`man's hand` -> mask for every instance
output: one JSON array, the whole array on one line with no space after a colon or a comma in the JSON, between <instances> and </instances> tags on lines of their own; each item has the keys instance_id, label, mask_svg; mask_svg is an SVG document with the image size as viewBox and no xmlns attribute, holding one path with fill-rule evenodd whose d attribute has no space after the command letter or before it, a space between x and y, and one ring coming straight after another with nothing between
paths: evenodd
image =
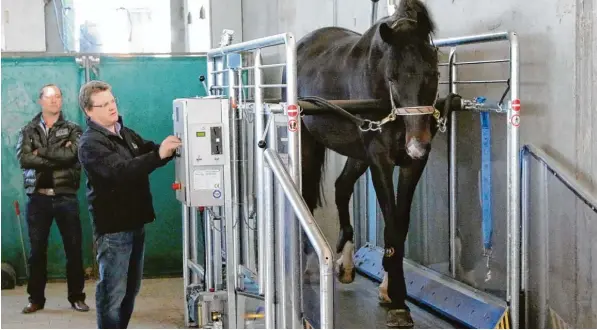
<instances>
[{"instance_id":1,"label":"man's hand","mask_svg":"<svg viewBox=\"0 0 597 330\"><path fill-rule=\"evenodd\" d=\"M169 136L160 144L159 151L159 155L161 159L164 159L170 157L174 154L175 150L182 145L180 139L174 136Z\"/></svg>"},{"instance_id":2,"label":"man's hand","mask_svg":"<svg viewBox=\"0 0 597 330\"><path fill-rule=\"evenodd\" d=\"M38 150L37 149L33 151L32 154L36 156L38 155Z\"/></svg>"},{"instance_id":3,"label":"man's hand","mask_svg":"<svg viewBox=\"0 0 597 330\"><path fill-rule=\"evenodd\" d=\"M66 142L65 147L67 147L67 148L71 146L72 144L72 142L71 141L67 141L67 144Z\"/></svg>"}]
</instances>

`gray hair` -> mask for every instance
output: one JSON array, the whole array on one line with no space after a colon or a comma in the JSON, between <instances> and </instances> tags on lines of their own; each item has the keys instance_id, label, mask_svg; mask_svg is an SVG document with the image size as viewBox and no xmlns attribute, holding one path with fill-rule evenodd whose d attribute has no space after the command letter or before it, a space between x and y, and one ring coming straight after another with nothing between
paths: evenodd
<instances>
[{"instance_id":1,"label":"gray hair","mask_svg":"<svg viewBox=\"0 0 597 330\"><path fill-rule=\"evenodd\" d=\"M97 80L93 80L88 82L81 86L78 99L80 108L84 111L90 109L93 105L91 100L91 96L99 92L108 91L112 89L111 85L105 82Z\"/></svg>"}]
</instances>

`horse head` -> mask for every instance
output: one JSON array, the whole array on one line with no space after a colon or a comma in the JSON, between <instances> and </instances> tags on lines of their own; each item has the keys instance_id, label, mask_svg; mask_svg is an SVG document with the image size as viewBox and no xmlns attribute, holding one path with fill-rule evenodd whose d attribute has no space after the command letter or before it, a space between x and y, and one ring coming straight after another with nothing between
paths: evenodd
<instances>
[{"instance_id":1,"label":"horse head","mask_svg":"<svg viewBox=\"0 0 597 330\"><path fill-rule=\"evenodd\" d=\"M379 25L379 37L385 46L384 57L386 57L384 70L384 78L394 106L406 107L419 106L433 106L437 95L439 74L437 49L432 45L431 36L435 30L435 25L425 5L418 0L402 0L400 5L394 14ZM430 115L412 115L404 117L406 129L405 144L406 150L409 156L416 159L425 157L428 153L433 135L431 125L435 125L434 118Z\"/></svg>"}]
</instances>

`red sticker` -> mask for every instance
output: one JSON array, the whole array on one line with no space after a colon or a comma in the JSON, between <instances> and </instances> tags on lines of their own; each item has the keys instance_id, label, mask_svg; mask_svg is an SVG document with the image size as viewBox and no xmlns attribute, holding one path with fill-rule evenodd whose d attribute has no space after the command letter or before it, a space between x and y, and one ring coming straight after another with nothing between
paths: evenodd
<instances>
[{"instance_id":1,"label":"red sticker","mask_svg":"<svg viewBox=\"0 0 597 330\"><path fill-rule=\"evenodd\" d=\"M520 123L520 116L518 114L514 114L511 118L511 124L515 127L519 127Z\"/></svg>"},{"instance_id":2,"label":"red sticker","mask_svg":"<svg viewBox=\"0 0 597 330\"><path fill-rule=\"evenodd\" d=\"M519 112L521 107L520 103L520 100L518 99L516 99L512 101L511 106L513 110L518 112L518 110Z\"/></svg>"},{"instance_id":3,"label":"red sticker","mask_svg":"<svg viewBox=\"0 0 597 330\"><path fill-rule=\"evenodd\" d=\"M298 124L297 120L293 119L290 119L288 122L288 130L291 132L296 132L298 129Z\"/></svg>"},{"instance_id":4,"label":"red sticker","mask_svg":"<svg viewBox=\"0 0 597 330\"><path fill-rule=\"evenodd\" d=\"M289 105L287 108L287 113L289 117L297 117L298 115L298 107L295 105Z\"/></svg>"}]
</instances>

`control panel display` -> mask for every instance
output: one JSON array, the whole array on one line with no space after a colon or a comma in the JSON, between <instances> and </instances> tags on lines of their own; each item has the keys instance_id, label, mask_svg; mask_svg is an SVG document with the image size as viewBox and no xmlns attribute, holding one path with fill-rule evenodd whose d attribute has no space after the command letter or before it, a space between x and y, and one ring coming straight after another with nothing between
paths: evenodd
<instances>
[{"instance_id":1,"label":"control panel display","mask_svg":"<svg viewBox=\"0 0 597 330\"><path fill-rule=\"evenodd\" d=\"M223 206L225 198L225 184L230 164L229 157L224 150L229 150L227 136L223 132L227 126L224 122L228 117L229 101L225 98L186 98L173 101L173 108L174 134L181 137L183 145L175 160L175 187L177 199L189 207L212 206Z\"/></svg>"}]
</instances>

